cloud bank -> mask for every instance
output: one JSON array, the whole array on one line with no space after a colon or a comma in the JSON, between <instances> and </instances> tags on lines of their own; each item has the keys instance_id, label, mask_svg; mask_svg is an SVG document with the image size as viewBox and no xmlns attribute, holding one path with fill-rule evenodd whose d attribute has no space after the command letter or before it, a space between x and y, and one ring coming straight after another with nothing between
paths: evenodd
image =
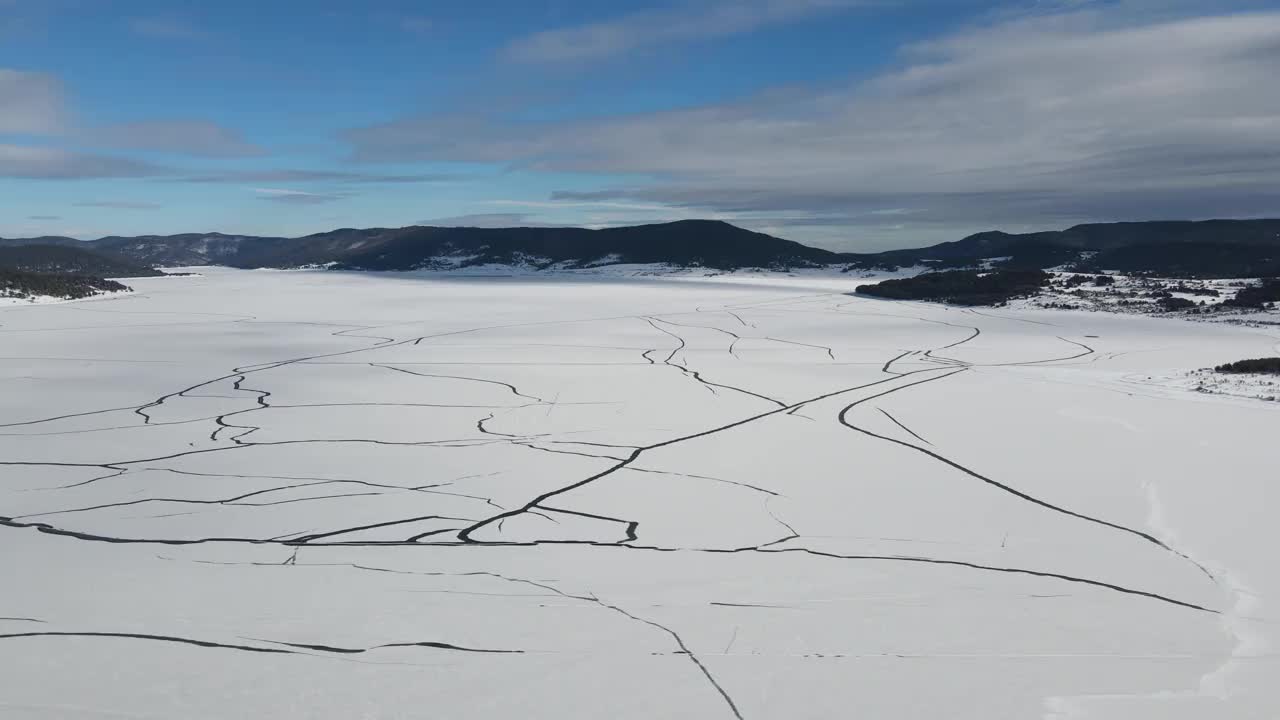
<instances>
[{"instance_id":1,"label":"cloud bank","mask_svg":"<svg viewBox=\"0 0 1280 720\"><path fill-rule=\"evenodd\" d=\"M636 200L723 213L775 214L780 224L848 225L852 234L932 226L1040 226L1072 221L1173 217L1245 216L1280 212L1280 92L1271 91L1280 72L1280 13L1272 12L1117 25L1095 12L1020 19L963 32L905 49L897 68L863 81L819 90L781 92L705 107L574 122L528 123L493 117L426 117L359 129L346 134L361 161L416 160L499 163L534 170L633 176L636 181L594 193L561 193L559 200ZM901 211L886 221L885 210Z\"/></svg>"}]
</instances>

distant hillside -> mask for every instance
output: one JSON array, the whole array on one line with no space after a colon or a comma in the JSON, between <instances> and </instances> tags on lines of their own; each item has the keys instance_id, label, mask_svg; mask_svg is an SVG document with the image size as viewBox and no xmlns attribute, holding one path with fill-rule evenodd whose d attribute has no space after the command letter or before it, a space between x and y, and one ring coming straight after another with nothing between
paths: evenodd
<instances>
[{"instance_id":1,"label":"distant hillside","mask_svg":"<svg viewBox=\"0 0 1280 720\"><path fill-rule=\"evenodd\" d=\"M855 264L862 267L897 266L928 264L941 268L957 268L976 264L985 259L1004 258L998 264L1009 268L1040 269L1070 264L1087 273L1106 270L1173 276L1208 277L1260 277L1280 274L1280 220L1214 220L1206 221L1162 221L1080 225L1061 231L1015 234L994 231L975 234L960 240L922 248L853 256Z\"/></svg>"},{"instance_id":2,"label":"distant hillside","mask_svg":"<svg viewBox=\"0 0 1280 720\"><path fill-rule=\"evenodd\" d=\"M0 248L12 247L30 245L82 245L82 241L70 237L60 236L39 236L41 237L23 238L0 238Z\"/></svg>"},{"instance_id":3,"label":"distant hillside","mask_svg":"<svg viewBox=\"0 0 1280 720\"><path fill-rule=\"evenodd\" d=\"M164 274L149 266L87 249L70 245L26 244L15 244L8 246L0 246L0 268L20 272L49 274L53 273L81 275L99 277L138 277L155 276Z\"/></svg>"},{"instance_id":4,"label":"distant hillside","mask_svg":"<svg viewBox=\"0 0 1280 720\"><path fill-rule=\"evenodd\" d=\"M156 266L224 265L235 266L250 266L245 260L263 256L268 249L280 244L295 242L282 238L225 235L220 233L189 233L169 236L154 235L129 237L111 236L86 242L92 249L109 253L141 263Z\"/></svg>"},{"instance_id":5,"label":"distant hillside","mask_svg":"<svg viewBox=\"0 0 1280 720\"><path fill-rule=\"evenodd\" d=\"M214 264L245 268L323 266L365 270L402 270L472 266L493 263L543 267L557 263L572 267L620 263L661 263L718 268L814 266L841 262L839 254L743 229L720 221L689 220L669 223L596 230L577 228L485 228L413 226L402 228L342 229L296 238L237 236L214 233L163 236L107 237L83 243L85 247L148 265L169 266ZM3 240L3 244L22 244L24 240Z\"/></svg>"},{"instance_id":6,"label":"distant hillside","mask_svg":"<svg viewBox=\"0 0 1280 720\"><path fill-rule=\"evenodd\" d=\"M742 229L720 221L688 221L598 230L575 228L518 228L504 229L413 227L399 230L339 231L300 239L301 245L275 248L272 264L337 262L341 268L383 270L491 264L525 264L540 267L558 263L573 266L625 263L659 263L727 269L750 267L792 267L838 263L838 254Z\"/></svg>"},{"instance_id":7,"label":"distant hillside","mask_svg":"<svg viewBox=\"0 0 1280 720\"><path fill-rule=\"evenodd\" d=\"M853 269L924 265L938 269L989 267L1030 270L1063 266L1086 272L1109 270L1176 277L1260 277L1280 275L1280 220L1216 220L1197 222L1137 222L1079 225L1066 230L1023 234L985 232L929 247L873 253L835 253L739 228L721 221L691 220L597 230L577 228L472 228L413 226L401 228L342 229L296 238L266 237L197 233L165 236L107 237L82 243L70 238L0 239L0 248L38 244L79 247L147 266L214 265L287 268L319 266L358 270L444 269L489 264L574 268L623 263L653 263L721 269L843 266Z\"/></svg>"}]
</instances>

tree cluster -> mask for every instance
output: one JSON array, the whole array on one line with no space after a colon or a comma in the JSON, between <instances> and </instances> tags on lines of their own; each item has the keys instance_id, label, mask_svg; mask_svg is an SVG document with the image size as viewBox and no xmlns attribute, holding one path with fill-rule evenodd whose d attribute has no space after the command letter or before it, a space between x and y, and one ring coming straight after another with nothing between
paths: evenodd
<instances>
[{"instance_id":1,"label":"tree cluster","mask_svg":"<svg viewBox=\"0 0 1280 720\"><path fill-rule=\"evenodd\" d=\"M1259 309L1267 307L1268 303L1280 302L1280 279L1269 279L1263 281L1260 285L1241 289L1234 297L1223 302L1223 306Z\"/></svg>"},{"instance_id":2,"label":"tree cluster","mask_svg":"<svg viewBox=\"0 0 1280 720\"><path fill-rule=\"evenodd\" d=\"M36 296L49 296L67 299L77 299L91 296L110 291L126 291L131 289L118 282L90 276L60 273L32 273L0 268L0 297L30 298Z\"/></svg>"},{"instance_id":3,"label":"tree cluster","mask_svg":"<svg viewBox=\"0 0 1280 720\"><path fill-rule=\"evenodd\" d=\"M1221 365L1215 367L1215 371L1222 373L1230 373L1234 374L1251 373L1280 374L1280 357L1271 357L1269 358L1247 359Z\"/></svg>"},{"instance_id":4,"label":"tree cluster","mask_svg":"<svg viewBox=\"0 0 1280 720\"><path fill-rule=\"evenodd\" d=\"M877 284L858 286L856 293L889 299L922 300L969 306L984 305L999 305L1016 298L1034 296L1051 281L1052 275L1040 270L1001 270L989 272L959 270L923 274L915 277L883 281Z\"/></svg>"}]
</instances>

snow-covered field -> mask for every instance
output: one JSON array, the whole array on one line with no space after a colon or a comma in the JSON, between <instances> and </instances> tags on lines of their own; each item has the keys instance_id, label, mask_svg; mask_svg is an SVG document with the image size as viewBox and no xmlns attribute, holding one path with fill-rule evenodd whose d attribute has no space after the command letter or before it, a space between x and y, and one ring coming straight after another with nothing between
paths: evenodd
<instances>
[{"instance_id":1,"label":"snow-covered field","mask_svg":"<svg viewBox=\"0 0 1280 720\"><path fill-rule=\"evenodd\" d=\"M133 280L134 294L77 303L0 307L0 718L684 718L1097 719L1280 718L1280 532L1276 442L1280 404L1200 393L1159 379L1228 361L1278 354L1274 331L1134 315L1038 310L969 310L847 296L856 278L472 278L205 269L201 277Z\"/></svg>"}]
</instances>

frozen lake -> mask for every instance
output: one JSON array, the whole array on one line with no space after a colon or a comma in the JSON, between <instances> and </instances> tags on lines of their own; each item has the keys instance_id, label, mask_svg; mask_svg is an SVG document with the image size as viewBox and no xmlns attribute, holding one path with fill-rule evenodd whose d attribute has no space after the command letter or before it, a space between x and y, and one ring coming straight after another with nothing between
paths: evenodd
<instances>
[{"instance_id":1,"label":"frozen lake","mask_svg":"<svg viewBox=\"0 0 1280 720\"><path fill-rule=\"evenodd\" d=\"M206 269L203 277L130 280L137 294L73 303L0 308L0 713L4 718L753 718L1095 718L1280 718L1280 585L1277 459L1280 404L1197 394L1148 379L1277 351L1277 337L1261 330L1103 313L961 309L851 297L852 278L597 280L515 278L429 279L400 276Z\"/></svg>"}]
</instances>

